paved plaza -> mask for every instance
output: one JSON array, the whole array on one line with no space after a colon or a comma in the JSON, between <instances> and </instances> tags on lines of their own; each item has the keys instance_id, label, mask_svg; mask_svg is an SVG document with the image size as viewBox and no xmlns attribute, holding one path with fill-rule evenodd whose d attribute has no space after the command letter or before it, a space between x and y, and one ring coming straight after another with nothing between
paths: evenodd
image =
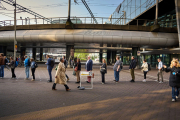
<instances>
[{"instance_id":1,"label":"paved plaza","mask_svg":"<svg viewBox=\"0 0 180 120\"><path fill-rule=\"evenodd\" d=\"M114 80L112 66L108 66L108 72L106 75L106 84L102 85L101 82L101 78L99 70L99 66L94 66L95 77L94 82L94 90L78 90L77 88L78 84L75 84L77 78L72 75L72 69L68 68L67 73L70 78L68 85L71 89L71 92L66 92L63 85L57 85L57 91L52 91L52 83L47 83L48 75L47 70L45 66L39 66L36 71L36 81L32 82L29 80L24 80L25 76L24 68L17 68L15 72L17 77L17 80L11 79L11 72L5 69L5 78L0 80L0 119L3 120L44 120L46 119L51 120L55 119L68 120L132 120L180 120L180 99L176 102L171 102L171 87L169 87L168 81L169 73L164 73L165 81L162 85L154 81L156 77L156 70L153 70L147 74L149 75L146 83L142 83L143 77L141 74L140 70L135 70L136 74L136 83L130 83L129 81L131 78L126 66L120 74L120 83L114 83L113 80ZM83 86L89 87L87 86L91 84L85 83L86 78L81 79ZM55 70L53 70L52 75L55 76Z\"/></svg>"}]
</instances>

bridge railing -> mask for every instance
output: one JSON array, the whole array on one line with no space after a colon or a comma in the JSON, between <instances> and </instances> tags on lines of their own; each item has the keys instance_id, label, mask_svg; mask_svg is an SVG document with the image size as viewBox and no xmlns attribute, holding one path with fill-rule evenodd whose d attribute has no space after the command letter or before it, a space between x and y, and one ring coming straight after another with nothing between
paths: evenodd
<instances>
[{"instance_id":1,"label":"bridge railing","mask_svg":"<svg viewBox=\"0 0 180 120\"><path fill-rule=\"evenodd\" d=\"M146 26L152 26L154 24L154 20L141 19L137 19L119 18L111 18L99 17L95 17L96 21L97 19L98 24L102 24L119 25L129 25ZM49 18L48 19L52 20L50 22L44 21L48 18L30 18L22 19L17 19L17 25L32 25L49 24L66 24L67 18L68 17L52 17L54 18ZM73 24L97 24L93 18L91 17L71 17L71 20ZM176 20L172 20L174 21L160 21L159 23L161 27L177 27ZM0 27L7 26L14 26L14 20L3 20L5 21L0 21Z\"/></svg>"}]
</instances>

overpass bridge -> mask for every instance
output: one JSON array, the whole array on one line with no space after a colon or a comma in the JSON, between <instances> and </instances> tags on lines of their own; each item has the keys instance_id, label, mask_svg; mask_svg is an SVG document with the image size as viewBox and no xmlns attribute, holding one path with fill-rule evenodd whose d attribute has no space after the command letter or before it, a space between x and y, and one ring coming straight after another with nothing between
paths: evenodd
<instances>
[{"instance_id":1,"label":"overpass bridge","mask_svg":"<svg viewBox=\"0 0 180 120\"><path fill-rule=\"evenodd\" d=\"M97 23L94 22L93 18L87 17L78 17L72 18L73 26L67 28L67 26L65 22L68 19L64 17L65 18L48 18L51 22L45 22L45 19L34 18L28 19L30 20L24 19L17 19L17 37L16 39L18 43L18 51L23 55L26 48L33 48L33 58L36 54L36 48L40 48L41 53L41 57L43 53L43 48L66 48L66 56L69 57L71 48L80 49L99 49L100 56L102 57L103 50L107 50L107 56L112 57L116 55L117 51L122 54L130 54L131 51L136 51L140 50L140 47L147 48L176 47L177 47L179 43L178 36L178 32L177 28L170 27L170 28L165 27L161 27L157 29L153 29L151 26L138 24L138 23L143 21L145 22L150 21L148 22L153 22L152 20L142 19L133 19L133 21L137 21L135 25L128 24L124 25L120 23L113 24L112 20L108 20L109 18L96 18ZM14 36L14 25L13 20L5 20L4 23L10 23L0 26L0 43L3 49L7 50L8 46L13 46ZM124 18L110 18L112 19L122 19L119 21L124 21ZM105 48L103 44L108 44ZM111 52L110 55L108 55L108 51Z\"/></svg>"}]
</instances>

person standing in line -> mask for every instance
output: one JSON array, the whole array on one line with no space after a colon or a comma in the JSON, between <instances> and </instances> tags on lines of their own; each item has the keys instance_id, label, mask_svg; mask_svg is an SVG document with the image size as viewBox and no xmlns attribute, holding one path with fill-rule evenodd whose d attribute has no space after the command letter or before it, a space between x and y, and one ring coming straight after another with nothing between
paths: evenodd
<instances>
[{"instance_id":1,"label":"person standing in line","mask_svg":"<svg viewBox=\"0 0 180 120\"><path fill-rule=\"evenodd\" d=\"M76 72L77 82L75 83L80 83L80 77L81 65L80 59L78 57L77 62L75 65L75 67L79 67L78 68Z\"/></svg>"},{"instance_id":2,"label":"person standing in line","mask_svg":"<svg viewBox=\"0 0 180 120\"><path fill-rule=\"evenodd\" d=\"M5 61L4 54L2 53L0 53L0 78L4 78L4 71Z\"/></svg>"},{"instance_id":3,"label":"person standing in line","mask_svg":"<svg viewBox=\"0 0 180 120\"><path fill-rule=\"evenodd\" d=\"M130 82L135 82L135 77L134 70L136 67L136 61L134 56L131 57L131 62L129 67L132 79Z\"/></svg>"},{"instance_id":4,"label":"person standing in line","mask_svg":"<svg viewBox=\"0 0 180 120\"><path fill-rule=\"evenodd\" d=\"M169 86L173 87L172 88L172 102L173 102L177 101L175 100L178 99L180 84L180 66L179 61L178 61L174 59L173 59L169 68L166 67L168 66L163 65L163 66L165 70L165 72L171 72L170 75L169 82Z\"/></svg>"},{"instance_id":5,"label":"person standing in line","mask_svg":"<svg viewBox=\"0 0 180 120\"><path fill-rule=\"evenodd\" d=\"M68 63L68 61L67 61L65 56L63 56L65 68L67 69ZM68 82L69 80L69 78L67 74L65 74L67 79Z\"/></svg>"},{"instance_id":6,"label":"person standing in line","mask_svg":"<svg viewBox=\"0 0 180 120\"><path fill-rule=\"evenodd\" d=\"M114 68L113 66L115 80L114 80L117 84L119 81L119 75L121 70L120 65L121 67L121 62L119 56L117 56L116 59L116 63L114 64Z\"/></svg>"},{"instance_id":7,"label":"person standing in line","mask_svg":"<svg viewBox=\"0 0 180 120\"><path fill-rule=\"evenodd\" d=\"M31 81L35 81L35 74L36 66L35 65L36 63L32 57L30 61L31 61L31 71L33 78Z\"/></svg>"},{"instance_id":8,"label":"person standing in line","mask_svg":"<svg viewBox=\"0 0 180 120\"><path fill-rule=\"evenodd\" d=\"M93 62L90 58L90 56L88 56L88 59L86 63L86 71L89 71L87 72L92 71L93 63ZM89 80L85 82L89 83L91 82L91 77L88 76L87 78Z\"/></svg>"},{"instance_id":9,"label":"person standing in line","mask_svg":"<svg viewBox=\"0 0 180 120\"><path fill-rule=\"evenodd\" d=\"M8 70L9 72L10 69L8 65L9 61L6 56L4 56L5 60L5 66Z\"/></svg>"},{"instance_id":10,"label":"person standing in line","mask_svg":"<svg viewBox=\"0 0 180 120\"><path fill-rule=\"evenodd\" d=\"M30 61L28 57L27 56L27 55L24 56L25 60L24 62L25 70L26 78L23 80L28 80L29 78L29 73L30 65ZM16 62L15 60L14 62Z\"/></svg>"},{"instance_id":11,"label":"person standing in line","mask_svg":"<svg viewBox=\"0 0 180 120\"><path fill-rule=\"evenodd\" d=\"M144 80L141 82L146 82L146 77L148 70L148 65L146 59L143 61L142 67L141 65L142 69L142 70L144 74Z\"/></svg>"},{"instance_id":12,"label":"person standing in line","mask_svg":"<svg viewBox=\"0 0 180 120\"><path fill-rule=\"evenodd\" d=\"M15 62L13 58L14 57L10 57L10 63L7 64L11 66L12 78L12 79L16 79L15 70Z\"/></svg>"},{"instance_id":13,"label":"person standing in line","mask_svg":"<svg viewBox=\"0 0 180 120\"><path fill-rule=\"evenodd\" d=\"M103 61L103 64L104 65L100 66L101 71L102 83L103 84L105 84L105 75L107 72L107 64L105 59L101 60Z\"/></svg>"},{"instance_id":14,"label":"person standing in line","mask_svg":"<svg viewBox=\"0 0 180 120\"><path fill-rule=\"evenodd\" d=\"M48 83L52 82L52 72L53 66L50 64L52 64L52 60L49 55L46 55L47 61L47 63L44 63L47 65L47 69L49 74L50 80L46 81L48 82L50 82Z\"/></svg>"},{"instance_id":15,"label":"person standing in line","mask_svg":"<svg viewBox=\"0 0 180 120\"><path fill-rule=\"evenodd\" d=\"M158 61L158 65L157 70L158 68L158 73L157 74L158 80L156 80L157 82L162 83L163 83L163 74L162 67L163 69L163 64L160 58L158 58L157 61ZM159 80L159 76L161 76L161 81Z\"/></svg>"},{"instance_id":16,"label":"person standing in line","mask_svg":"<svg viewBox=\"0 0 180 120\"><path fill-rule=\"evenodd\" d=\"M60 62L57 69L55 76L55 82L52 87L52 90L58 90L56 88L56 84L61 84L65 86L66 91L70 91L69 87L67 85L67 81L65 73L66 70L64 64L64 59L62 58L60 58Z\"/></svg>"}]
</instances>

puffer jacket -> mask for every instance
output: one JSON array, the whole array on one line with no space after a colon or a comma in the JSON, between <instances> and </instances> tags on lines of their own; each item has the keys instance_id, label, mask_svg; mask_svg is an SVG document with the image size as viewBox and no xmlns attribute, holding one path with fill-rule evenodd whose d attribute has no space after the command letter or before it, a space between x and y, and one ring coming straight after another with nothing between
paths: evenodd
<instances>
[{"instance_id":1,"label":"puffer jacket","mask_svg":"<svg viewBox=\"0 0 180 120\"><path fill-rule=\"evenodd\" d=\"M168 67L170 68L165 68L165 72L170 72L169 82L169 86L174 87L180 87L180 67L174 67L172 68ZM177 75L173 75L173 72L177 73L175 74Z\"/></svg>"}]
</instances>

